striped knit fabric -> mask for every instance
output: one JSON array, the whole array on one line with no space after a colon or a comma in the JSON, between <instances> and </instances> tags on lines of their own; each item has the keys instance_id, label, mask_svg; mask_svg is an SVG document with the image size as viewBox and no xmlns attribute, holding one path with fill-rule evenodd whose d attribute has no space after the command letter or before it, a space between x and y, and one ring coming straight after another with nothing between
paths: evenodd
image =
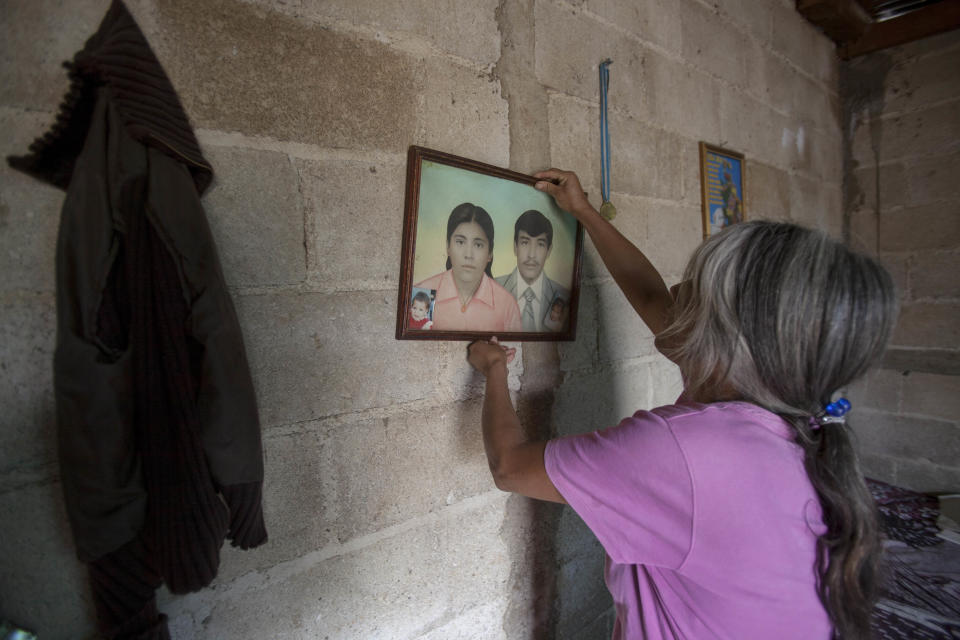
<instances>
[{"instance_id":1,"label":"striped knit fabric","mask_svg":"<svg viewBox=\"0 0 960 640\"><path fill-rule=\"evenodd\" d=\"M172 593L186 593L210 585L219 567L219 550L226 537L243 550L265 543L267 536L262 514L260 482L218 487L210 474L200 436L200 422L196 403L200 355L186 332L190 312L174 259L145 214L144 207L146 180L126 186L119 209L127 229L106 286L97 318L98 338L108 349L131 352L133 367L133 422L147 502L146 518L139 536L88 565L100 630L107 639L166 640L169 636L165 617L156 610L155 590L164 582ZM32 144L28 156L8 158L12 167L66 190L83 147L98 93L104 88L131 138L175 158L190 170L198 193L202 193L212 181L212 169L201 154L199 145L172 85L125 6L114 0L100 27L71 62L66 63L71 83L51 130Z\"/></svg>"}]
</instances>

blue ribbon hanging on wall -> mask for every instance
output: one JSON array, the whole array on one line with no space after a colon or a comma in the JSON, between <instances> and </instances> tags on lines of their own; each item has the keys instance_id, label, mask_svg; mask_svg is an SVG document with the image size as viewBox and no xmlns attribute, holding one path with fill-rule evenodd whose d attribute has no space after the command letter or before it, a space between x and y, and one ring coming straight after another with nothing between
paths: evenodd
<instances>
[{"instance_id":1,"label":"blue ribbon hanging on wall","mask_svg":"<svg viewBox=\"0 0 960 640\"><path fill-rule=\"evenodd\" d=\"M600 92L600 122L601 188L602 204L600 208L600 215L608 220L612 220L616 215L616 209L610 201L610 180L611 158L608 109L609 67L613 60L608 58L599 64Z\"/></svg>"}]
</instances>

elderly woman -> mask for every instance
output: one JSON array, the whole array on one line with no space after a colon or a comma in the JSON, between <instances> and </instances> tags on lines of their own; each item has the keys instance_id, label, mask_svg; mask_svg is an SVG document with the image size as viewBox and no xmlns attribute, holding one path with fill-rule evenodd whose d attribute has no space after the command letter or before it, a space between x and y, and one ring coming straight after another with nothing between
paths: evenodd
<instances>
[{"instance_id":1,"label":"elderly woman","mask_svg":"<svg viewBox=\"0 0 960 640\"><path fill-rule=\"evenodd\" d=\"M433 330L500 332L522 332L519 308L513 295L495 281L491 274L492 253L494 244L494 226L489 214L482 208L471 203L462 203L453 209L448 219L446 238L447 242L447 270L416 284L417 288L436 290L433 324Z\"/></svg>"}]
</instances>

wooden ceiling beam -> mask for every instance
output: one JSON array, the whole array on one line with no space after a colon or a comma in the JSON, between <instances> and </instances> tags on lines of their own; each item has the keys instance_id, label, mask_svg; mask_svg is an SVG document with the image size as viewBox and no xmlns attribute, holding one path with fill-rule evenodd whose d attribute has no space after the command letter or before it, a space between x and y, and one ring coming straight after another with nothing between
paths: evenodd
<instances>
[{"instance_id":1,"label":"wooden ceiling beam","mask_svg":"<svg viewBox=\"0 0 960 640\"><path fill-rule=\"evenodd\" d=\"M797 11L809 21L823 30L826 35L839 44L852 42L861 37L872 24L872 17L857 0L797 0L796 5Z\"/></svg>"},{"instance_id":2,"label":"wooden ceiling beam","mask_svg":"<svg viewBox=\"0 0 960 640\"><path fill-rule=\"evenodd\" d=\"M947 31L960 28L960 0L946 0L945 1L930 5L896 18L871 24L860 37L846 44L840 43L838 51L841 58L848 59L886 48L899 45Z\"/></svg>"}]
</instances>

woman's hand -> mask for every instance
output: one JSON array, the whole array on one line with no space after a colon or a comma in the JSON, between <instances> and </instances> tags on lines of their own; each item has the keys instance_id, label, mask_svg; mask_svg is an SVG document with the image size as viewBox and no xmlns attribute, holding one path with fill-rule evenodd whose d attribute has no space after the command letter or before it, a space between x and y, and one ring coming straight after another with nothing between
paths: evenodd
<instances>
[{"instance_id":1,"label":"woman's hand","mask_svg":"<svg viewBox=\"0 0 960 640\"><path fill-rule=\"evenodd\" d=\"M549 194L553 197L560 208L569 212L583 222L585 216L597 213L588 201L577 176L574 172L566 171L552 168L533 175L542 181L536 183L535 188Z\"/></svg>"},{"instance_id":2,"label":"woman's hand","mask_svg":"<svg viewBox=\"0 0 960 640\"><path fill-rule=\"evenodd\" d=\"M510 348L500 345L496 337L492 337L489 341L479 340L472 342L468 347L468 362L475 368L486 376L493 367L501 363L505 366L511 362L514 358L516 353L516 349L511 347Z\"/></svg>"}]
</instances>

